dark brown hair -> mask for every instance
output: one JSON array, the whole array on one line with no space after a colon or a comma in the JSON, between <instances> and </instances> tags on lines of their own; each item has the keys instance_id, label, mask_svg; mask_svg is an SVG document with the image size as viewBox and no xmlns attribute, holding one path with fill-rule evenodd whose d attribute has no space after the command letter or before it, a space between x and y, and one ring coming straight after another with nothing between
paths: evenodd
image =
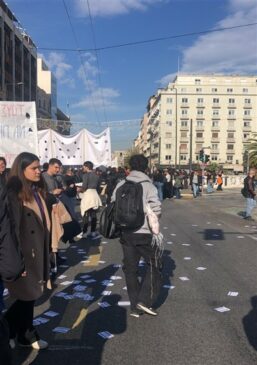
<instances>
[{"instance_id":1,"label":"dark brown hair","mask_svg":"<svg viewBox=\"0 0 257 365\"><path fill-rule=\"evenodd\" d=\"M35 161L39 161L39 158L35 155L31 153L27 152L21 152L15 159L11 168L8 180L8 188L13 190L17 193L19 198L23 201L31 202L33 199L33 191L31 185L26 178L24 174L24 170ZM44 181L41 174L39 182L33 183L37 191L41 193L41 195L45 196L45 186Z\"/></svg>"}]
</instances>

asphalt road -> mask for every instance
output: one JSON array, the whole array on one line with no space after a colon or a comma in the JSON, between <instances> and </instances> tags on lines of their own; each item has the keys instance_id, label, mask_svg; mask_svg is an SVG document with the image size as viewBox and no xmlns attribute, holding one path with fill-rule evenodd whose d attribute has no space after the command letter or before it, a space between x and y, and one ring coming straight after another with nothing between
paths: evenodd
<instances>
[{"instance_id":1,"label":"asphalt road","mask_svg":"<svg viewBox=\"0 0 257 365\"><path fill-rule=\"evenodd\" d=\"M68 267L60 268L59 278L55 281L53 291L40 301L36 307L35 318L47 318L49 322L37 326L41 336L50 343L49 349L39 352L17 348L14 352L14 365L28 364L39 365L174 365L251 365L257 363L257 223L244 221L238 214L245 203L238 190L231 190L194 199L164 200L161 227L165 240L163 286L159 300L158 317L144 315L137 319L129 316L128 300L123 273L120 266L122 262L121 251L118 240L81 240L70 246L64 246ZM57 327L64 327L68 329L68 333L57 333L52 331ZM48 310L58 313L54 318L44 315ZM98 333L108 331L111 338L103 338ZM62 291L68 295L64 297L55 296ZM99 302L107 302L106 307L99 307ZM82 285L87 285L84 291Z\"/></svg>"}]
</instances>

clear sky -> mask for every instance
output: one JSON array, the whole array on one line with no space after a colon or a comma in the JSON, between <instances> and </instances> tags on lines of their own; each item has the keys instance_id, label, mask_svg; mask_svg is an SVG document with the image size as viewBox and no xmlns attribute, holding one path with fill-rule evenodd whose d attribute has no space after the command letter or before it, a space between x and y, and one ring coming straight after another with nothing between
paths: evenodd
<instances>
[{"instance_id":1,"label":"clear sky","mask_svg":"<svg viewBox=\"0 0 257 365\"><path fill-rule=\"evenodd\" d=\"M31 37L58 80L58 106L70 115L74 123L73 132L85 127L94 133L99 132L105 128L104 123L112 121L122 121L140 119L145 112L148 98L160 87L167 86L177 72L179 63L180 72L257 74L257 26L178 38L124 47L102 50L96 53L90 49L169 36L252 23L257 22L257 0L8 0L8 5ZM133 122L123 122L116 127L111 127L112 149L124 149L130 147L139 130L139 120L137 125ZM79 49L86 51L67 52L59 49ZM90 126L82 125L91 122Z\"/></svg>"}]
</instances>

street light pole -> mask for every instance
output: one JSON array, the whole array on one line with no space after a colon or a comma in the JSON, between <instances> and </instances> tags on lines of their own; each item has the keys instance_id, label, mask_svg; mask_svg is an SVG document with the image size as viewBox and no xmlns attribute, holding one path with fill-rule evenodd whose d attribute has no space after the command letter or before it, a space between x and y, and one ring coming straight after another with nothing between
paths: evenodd
<instances>
[{"instance_id":1,"label":"street light pole","mask_svg":"<svg viewBox=\"0 0 257 365\"><path fill-rule=\"evenodd\" d=\"M177 88L175 87L172 88L176 91L175 92L176 98L175 96L176 101L175 110L175 169L177 169L177 150L178 138L177 133L178 129L177 122L178 124L177 115L177 101L178 103L177 96Z\"/></svg>"}]
</instances>

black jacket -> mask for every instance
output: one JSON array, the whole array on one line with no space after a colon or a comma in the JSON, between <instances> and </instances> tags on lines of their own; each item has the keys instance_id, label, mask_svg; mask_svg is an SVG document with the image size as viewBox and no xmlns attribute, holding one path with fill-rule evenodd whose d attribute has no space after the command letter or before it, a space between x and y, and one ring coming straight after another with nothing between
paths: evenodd
<instances>
[{"instance_id":1,"label":"black jacket","mask_svg":"<svg viewBox=\"0 0 257 365\"><path fill-rule=\"evenodd\" d=\"M11 199L16 199L18 204L17 193L13 193L5 188L1 191L0 200L0 278L4 281L13 281L17 279L21 274L24 270L24 263L22 255L20 248L19 239L16 234L16 231L14 218L12 215L11 203Z\"/></svg>"},{"instance_id":2,"label":"black jacket","mask_svg":"<svg viewBox=\"0 0 257 365\"><path fill-rule=\"evenodd\" d=\"M250 198L254 198L256 194L255 195L254 189L255 191L254 181L254 177L247 176L244 180L244 189L246 192L246 197Z\"/></svg>"}]
</instances>

